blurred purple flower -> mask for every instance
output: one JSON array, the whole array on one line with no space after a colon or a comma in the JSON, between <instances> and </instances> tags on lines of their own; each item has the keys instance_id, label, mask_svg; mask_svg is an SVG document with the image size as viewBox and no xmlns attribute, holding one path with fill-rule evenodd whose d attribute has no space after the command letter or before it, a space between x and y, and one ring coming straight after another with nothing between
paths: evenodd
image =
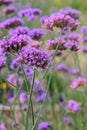
<instances>
[{"instance_id":1,"label":"blurred purple flower","mask_svg":"<svg viewBox=\"0 0 87 130\"><path fill-rule=\"evenodd\" d=\"M39 130L50 130L51 126L51 123L49 122L43 122L39 124L38 129Z\"/></svg>"},{"instance_id":2,"label":"blurred purple flower","mask_svg":"<svg viewBox=\"0 0 87 130\"><path fill-rule=\"evenodd\" d=\"M26 93L22 92L21 92L19 96L20 102L23 103L27 102L28 97L27 97Z\"/></svg>"}]
</instances>

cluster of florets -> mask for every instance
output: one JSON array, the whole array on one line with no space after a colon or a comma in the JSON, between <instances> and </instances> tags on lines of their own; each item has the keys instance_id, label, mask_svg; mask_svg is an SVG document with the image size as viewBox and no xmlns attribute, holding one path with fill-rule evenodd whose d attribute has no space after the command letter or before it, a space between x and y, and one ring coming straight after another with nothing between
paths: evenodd
<instances>
[{"instance_id":1,"label":"cluster of florets","mask_svg":"<svg viewBox=\"0 0 87 130\"><path fill-rule=\"evenodd\" d=\"M62 29L66 27L68 27L71 31L76 30L79 25L79 21L77 20L75 20L68 15L67 15L60 13L56 13L54 14L53 14L49 17L45 19L44 24L45 28L52 31L54 27L61 28Z\"/></svg>"},{"instance_id":2,"label":"cluster of florets","mask_svg":"<svg viewBox=\"0 0 87 130\"><path fill-rule=\"evenodd\" d=\"M69 68L63 64L59 64L56 68L57 71L68 72L69 72Z\"/></svg>"},{"instance_id":3,"label":"cluster of florets","mask_svg":"<svg viewBox=\"0 0 87 130\"><path fill-rule=\"evenodd\" d=\"M20 54L18 58L19 61L25 64L28 64L29 65L33 68L42 69L40 70L48 68L49 64L50 60L49 62L49 57L48 53L44 52L42 49L38 49L33 47L31 48L32 47L26 48L27 47L23 48L23 49Z\"/></svg>"},{"instance_id":4,"label":"cluster of florets","mask_svg":"<svg viewBox=\"0 0 87 130\"><path fill-rule=\"evenodd\" d=\"M44 35L44 31L40 28L35 28L37 29L33 29L29 31L29 36L32 38L30 39L38 40Z\"/></svg>"},{"instance_id":5,"label":"cluster of florets","mask_svg":"<svg viewBox=\"0 0 87 130\"><path fill-rule=\"evenodd\" d=\"M67 116L64 117L64 122L68 125L72 125L74 123L72 119Z\"/></svg>"},{"instance_id":6,"label":"cluster of florets","mask_svg":"<svg viewBox=\"0 0 87 130\"><path fill-rule=\"evenodd\" d=\"M19 67L20 67L18 60L19 59L13 59L13 60L10 65L10 68L13 70Z\"/></svg>"},{"instance_id":7,"label":"cluster of florets","mask_svg":"<svg viewBox=\"0 0 87 130\"><path fill-rule=\"evenodd\" d=\"M58 45L58 50L63 50L70 49L72 51L78 51L79 50L79 46L78 41L79 43L79 37L78 36L80 35L71 34L67 37L69 38L66 38L62 37L60 41L58 38L56 38L53 40L48 40L47 45L47 49L50 50L55 50Z\"/></svg>"},{"instance_id":8,"label":"cluster of florets","mask_svg":"<svg viewBox=\"0 0 87 130\"><path fill-rule=\"evenodd\" d=\"M0 0L0 6L3 5L8 5L13 3L15 1L13 0Z\"/></svg>"},{"instance_id":9,"label":"cluster of florets","mask_svg":"<svg viewBox=\"0 0 87 130\"><path fill-rule=\"evenodd\" d=\"M6 58L4 57L0 57L0 69L6 66Z\"/></svg>"},{"instance_id":10,"label":"cluster of florets","mask_svg":"<svg viewBox=\"0 0 87 130\"><path fill-rule=\"evenodd\" d=\"M4 37L4 39L0 41L0 46L2 50L5 54L9 54L9 52L17 52L21 50L21 48L29 44L29 37L26 35L21 35L17 36L15 35L9 39L8 37Z\"/></svg>"},{"instance_id":11,"label":"cluster of florets","mask_svg":"<svg viewBox=\"0 0 87 130\"><path fill-rule=\"evenodd\" d=\"M16 9L15 6L8 6L4 8L3 11L6 15L10 14L15 12Z\"/></svg>"},{"instance_id":12,"label":"cluster of florets","mask_svg":"<svg viewBox=\"0 0 87 130\"><path fill-rule=\"evenodd\" d=\"M0 124L0 130L6 130L6 127L4 123Z\"/></svg>"},{"instance_id":13,"label":"cluster of florets","mask_svg":"<svg viewBox=\"0 0 87 130\"><path fill-rule=\"evenodd\" d=\"M83 43L87 43L87 26L83 26L81 29L81 31L83 34L83 35L82 39Z\"/></svg>"},{"instance_id":14,"label":"cluster of florets","mask_svg":"<svg viewBox=\"0 0 87 130\"><path fill-rule=\"evenodd\" d=\"M73 100L69 100L67 106L67 110L71 111L75 113L79 112L80 110L80 106L81 104Z\"/></svg>"},{"instance_id":15,"label":"cluster of florets","mask_svg":"<svg viewBox=\"0 0 87 130\"><path fill-rule=\"evenodd\" d=\"M3 29L1 30L5 29L14 28L23 24L24 23L22 19L17 17L13 17L13 18L8 19L4 21L1 23L0 24L0 29Z\"/></svg>"},{"instance_id":16,"label":"cluster of florets","mask_svg":"<svg viewBox=\"0 0 87 130\"><path fill-rule=\"evenodd\" d=\"M29 33L29 28L27 26L21 27L23 26L19 27L18 27L14 29L9 31L9 33L11 36L16 35L18 36L22 34L23 35L28 35Z\"/></svg>"},{"instance_id":17,"label":"cluster of florets","mask_svg":"<svg viewBox=\"0 0 87 130\"><path fill-rule=\"evenodd\" d=\"M84 87L82 86L87 86L87 79L82 77L79 77L75 79L70 86L72 89L75 89L81 86Z\"/></svg>"},{"instance_id":18,"label":"cluster of florets","mask_svg":"<svg viewBox=\"0 0 87 130\"><path fill-rule=\"evenodd\" d=\"M29 9L24 9L20 11L19 11L18 15L21 17L28 17L28 19L29 21L34 20L38 17L37 16L41 14L43 12L39 9L37 8L31 9L33 8L27 8Z\"/></svg>"},{"instance_id":19,"label":"cluster of florets","mask_svg":"<svg viewBox=\"0 0 87 130\"><path fill-rule=\"evenodd\" d=\"M51 127L52 126L50 122L43 122L39 124L38 129L39 130L49 130Z\"/></svg>"},{"instance_id":20,"label":"cluster of florets","mask_svg":"<svg viewBox=\"0 0 87 130\"><path fill-rule=\"evenodd\" d=\"M68 15L73 18L75 19L79 19L80 15L80 12L77 10L70 8L65 8L67 9L63 9L59 11L59 12L63 14Z\"/></svg>"},{"instance_id":21,"label":"cluster of florets","mask_svg":"<svg viewBox=\"0 0 87 130\"><path fill-rule=\"evenodd\" d=\"M19 78L18 75L14 73L12 73L12 75L11 73L7 79L8 83L10 86L15 86L13 85L17 86L16 85L19 87L22 86L23 80L20 76Z\"/></svg>"}]
</instances>

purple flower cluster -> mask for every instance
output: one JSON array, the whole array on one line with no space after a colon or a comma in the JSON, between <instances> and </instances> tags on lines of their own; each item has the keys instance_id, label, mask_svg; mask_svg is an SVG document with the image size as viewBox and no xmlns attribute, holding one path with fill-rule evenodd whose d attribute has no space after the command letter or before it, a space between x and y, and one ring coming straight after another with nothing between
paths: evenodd
<instances>
[{"instance_id":1,"label":"purple flower cluster","mask_svg":"<svg viewBox=\"0 0 87 130\"><path fill-rule=\"evenodd\" d=\"M32 38L30 39L38 40L44 35L44 31L40 28L35 28L37 29L33 29L29 31L29 36Z\"/></svg>"},{"instance_id":2,"label":"purple flower cluster","mask_svg":"<svg viewBox=\"0 0 87 130\"><path fill-rule=\"evenodd\" d=\"M61 28L62 29L68 26L69 27L71 31L76 30L79 25L79 21L77 20L75 20L68 15L65 15L61 13L57 13L53 14L49 17L45 19L44 24L45 28L49 30L53 30L54 27Z\"/></svg>"},{"instance_id":3,"label":"purple flower cluster","mask_svg":"<svg viewBox=\"0 0 87 130\"><path fill-rule=\"evenodd\" d=\"M9 31L9 33L11 36L16 35L18 36L22 34L23 35L28 35L29 33L29 28L26 26L22 27L18 27L14 29Z\"/></svg>"},{"instance_id":4,"label":"purple flower cluster","mask_svg":"<svg viewBox=\"0 0 87 130\"><path fill-rule=\"evenodd\" d=\"M23 24L24 23L22 19L17 17L13 17L13 18L8 19L4 21L1 23L0 24L0 28L1 30L5 29L14 28Z\"/></svg>"},{"instance_id":5,"label":"purple flower cluster","mask_svg":"<svg viewBox=\"0 0 87 130\"><path fill-rule=\"evenodd\" d=\"M38 129L39 130L50 130L51 126L51 123L49 122L43 122L39 124Z\"/></svg>"},{"instance_id":6,"label":"purple flower cluster","mask_svg":"<svg viewBox=\"0 0 87 130\"><path fill-rule=\"evenodd\" d=\"M0 0L0 6L3 5L8 5L13 3L15 1L13 0Z\"/></svg>"},{"instance_id":7,"label":"purple flower cluster","mask_svg":"<svg viewBox=\"0 0 87 130\"><path fill-rule=\"evenodd\" d=\"M64 117L64 122L68 125L72 125L73 124L73 120L72 120L67 116Z\"/></svg>"},{"instance_id":8,"label":"purple flower cluster","mask_svg":"<svg viewBox=\"0 0 87 130\"><path fill-rule=\"evenodd\" d=\"M79 42L80 40L80 35L77 33L71 33L68 35L68 39L72 42Z\"/></svg>"},{"instance_id":9,"label":"purple flower cluster","mask_svg":"<svg viewBox=\"0 0 87 130\"><path fill-rule=\"evenodd\" d=\"M81 31L83 34L83 35L82 39L83 43L87 43L87 26L83 26L81 29Z\"/></svg>"},{"instance_id":10,"label":"purple flower cluster","mask_svg":"<svg viewBox=\"0 0 87 130\"><path fill-rule=\"evenodd\" d=\"M80 73L79 69L72 69L71 72L72 75L80 75Z\"/></svg>"},{"instance_id":11,"label":"purple flower cluster","mask_svg":"<svg viewBox=\"0 0 87 130\"><path fill-rule=\"evenodd\" d=\"M20 11L19 11L18 15L21 17L28 17L28 19L29 21L34 20L38 17L37 16L41 14L43 12L39 9L37 8L31 9L33 8L27 8L29 9L24 9Z\"/></svg>"},{"instance_id":12,"label":"purple flower cluster","mask_svg":"<svg viewBox=\"0 0 87 130\"><path fill-rule=\"evenodd\" d=\"M0 69L6 66L6 58L4 57L0 57Z\"/></svg>"},{"instance_id":13,"label":"purple flower cluster","mask_svg":"<svg viewBox=\"0 0 87 130\"><path fill-rule=\"evenodd\" d=\"M80 86L86 86L87 84L87 79L82 77L79 77L75 79L70 86L72 89L75 89L79 87Z\"/></svg>"},{"instance_id":14,"label":"purple flower cluster","mask_svg":"<svg viewBox=\"0 0 87 130\"><path fill-rule=\"evenodd\" d=\"M15 12L16 9L15 6L8 6L4 8L3 11L6 15L10 14Z\"/></svg>"},{"instance_id":15,"label":"purple flower cluster","mask_svg":"<svg viewBox=\"0 0 87 130\"><path fill-rule=\"evenodd\" d=\"M3 122L1 125L0 123L0 130L6 130L6 128Z\"/></svg>"},{"instance_id":16,"label":"purple flower cluster","mask_svg":"<svg viewBox=\"0 0 87 130\"><path fill-rule=\"evenodd\" d=\"M29 37L26 35L21 35L17 36L15 35L9 39L8 37L4 37L4 39L0 41L0 46L2 50L5 54L9 54L9 52L19 52L17 51L21 50L21 48L29 44Z\"/></svg>"},{"instance_id":17,"label":"purple flower cluster","mask_svg":"<svg viewBox=\"0 0 87 130\"><path fill-rule=\"evenodd\" d=\"M63 14L68 15L73 18L75 19L79 19L80 15L80 12L78 10L74 9L73 9L69 7L70 8L63 9L59 11L59 12Z\"/></svg>"},{"instance_id":18,"label":"purple flower cluster","mask_svg":"<svg viewBox=\"0 0 87 130\"><path fill-rule=\"evenodd\" d=\"M59 64L56 68L57 71L68 72L69 72L69 68L63 64Z\"/></svg>"},{"instance_id":19,"label":"purple flower cluster","mask_svg":"<svg viewBox=\"0 0 87 130\"><path fill-rule=\"evenodd\" d=\"M22 103L26 103L27 101L27 97L26 93L22 92L21 92L19 96L20 102Z\"/></svg>"},{"instance_id":20,"label":"purple flower cluster","mask_svg":"<svg viewBox=\"0 0 87 130\"><path fill-rule=\"evenodd\" d=\"M19 61L25 64L27 64L34 68L41 69L41 70L44 69L48 68L50 60L49 61L49 57L48 53L45 52L41 49L32 48L28 47L30 48L24 48L21 52L18 58Z\"/></svg>"},{"instance_id":21,"label":"purple flower cluster","mask_svg":"<svg viewBox=\"0 0 87 130\"><path fill-rule=\"evenodd\" d=\"M68 110L73 112L76 113L80 111L80 106L81 104L73 100L69 100L67 106L67 108Z\"/></svg>"}]
</instances>

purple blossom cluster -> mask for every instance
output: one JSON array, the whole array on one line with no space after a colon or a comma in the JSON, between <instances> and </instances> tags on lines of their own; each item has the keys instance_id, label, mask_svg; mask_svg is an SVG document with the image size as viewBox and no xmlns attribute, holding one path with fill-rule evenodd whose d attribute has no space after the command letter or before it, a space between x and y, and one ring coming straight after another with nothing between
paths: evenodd
<instances>
[{"instance_id":1,"label":"purple blossom cluster","mask_svg":"<svg viewBox=\"0 0 87 130\"><path fill-rule=\"evenodd\" d=\"M25 92L21 92L19 96L20 102L22 103L26 103L28 98L26 93Z\"/></svg>"},{"instance_id":2,"label":"purple blossom cluster","mask_svg":"<svg viewBox=\"0 0 87 130\"><path fill-rule=\"evenodd\" d=\"M35 28L37 29L33 29L29 31L29 35L31 39L38 40L42 37L43 37L44 33L44 31L40 28Z\"/></svg>"},{"instance_id":3,"label":"purple blossom cluster","mask_svg":"<svg viewBox=\"0 0 87 130\"><path fill-rule=\"evenodd\" d=\"M3 123L1 124L0 125L0 130L6 130L5 124Z\"/></svg>"},{"instance_id":4,"label":"purple blossom cluster","mask_svg":"<svg viewBox=\"0 0 87 130\"><path fill-rule=\"evenodd\" d=\"M71 119L67 116L64 117L64 122L68 125L73 125L73 120Z\"/></svg>"},{"instance_id":5,"label":"purple blossom cluster","mask_svg":"<svg viewBox=\"0 0 87 130\"><path fill-rule=\"evenodd\" d=\"M67 106L67 110L71 111L75 113L79 112L80 110L80 105L82 105L74 100L69 100Z\"/></svg>"},{"instance_id":6,"label":"purple blossom cluster","mask_svg":"<svg viewBox=\"0 0 87 130\"><path fill-rule=\"evenodd\" d=\"M38 17L37 16L41 14L42 12L40 9L36 8L32 9L34 8L26 8L28 9L24 9L20 11L19 11L18 15L21 17L28 17L28 19L29 21L34 20Z\"/></svg>"},{"instance_id":7,"label":"purple blossom cluster","mask_svg":"<svg viewBox=\"0 0 87 130\"><path fill-rule=\"evenodd\" d=\"M20 35L29 35L29 28L26 26L21 27L23 26L19 27L18 27L9 31L9 33L11 36L15 35L19 36Z\"/></svg>"},{"instance_id":8,"label":"purple blossom cluster","mask_svg":"<svg viewBox=\"0 0 87 130\"><path fill-rule=\"evenodd\" d=\"M33 47L34 48L29 47L27 48L25 47L21 52L18 58L19 62L23 62L22 63L30 65L32 68L36 68L41 70L44 69L48 68L49 66L49 64L50 62L48 53L45 52L41 49L37 49Z\"/></svg>"},{"instance_id":9,"label":"purple blossom cluster","mask_svg":"<svg viewBox=\"0 0 87 130\"><path fill-rule=\"evenodd\" d=\"M19 52L17 51L21 50L21 48L29 44L29 37L27 35L23 35L17 36L15 35L9 39L8 37L4 37L4 39L0 41L0 46L4 54L9 54L11 52Z\"/></svg>"},{"instance_id":10,"label":"purple blossom cluster","mask_svg":"<svg viewBox=\"0 0 87 130\"><path fill-rule=\"evenodd\" d=\"M6 66L6 58L4 57L0 57L0 69Z\"/></svg>"},{"instance_id":11,"label":"purple blossom cluster","mask_svg":"<svg viewBox=\"0 0 87 130\"><path fill-rule=\"evenodd\" d=\"M69 72L69 68L66 66L62 64L59 64L56 68L57 71L68 72Z\"/></svg>"},{"instance_id":12,"label":"purple blossom cluster","mask_svg":"<svg viewBox=\"0 0 87 130\"><path fill-rule=\"evenodd\" d=\"M82 77L79 77L75 79L70 86L72 89L75 89L81 86L87 86L87 79Z\"/></svg>"},{"instance_id":13,"label":"purple blossom cluster","mask_svg":"<svg viewBox=\"0 0 87 130\"><path fill-rule=\"evenodd\" d=\"M80 15L80 12L78 10L70 8L71 7L69 7L65 9L61 9L59 12L63 14L68 15L73 18L75 19L79 19Z\"/></svg>"},{"instance_id":14,"label":"purple blossom cluster","mask_svg":"<svg viewBox=\"0 0 87 130\"><path fill-rule=\"evenodd\" d=\"M6 14L4 15L8 15L15 12L16 9L15 6L11 6L13 5L9 6L8 6L3 9L3 12Z\"/></svg>"},{"instance_id":15,"label":"purple blossom cluster","mask_svg":"<svg viewBox=\"0 0 87 130\"><path fill-rule=\"evenodd\" d=\"M1 23L0 24L0 28L1 30L5 29L14 28L23 24L24 23L22 19L17 17L12 17L14 18L10 18L6 20Z\"/></svg>"},{"instance_id":16,"label":"purple blossom cluster","mask_svg":"<svg viewBox=\"0 0 87 130\"><path fill-rule=\"evenodd\" d=\"M15 1L13 0L0 0L0 6L3 5L8 5L13 3Z\"/></svg>"},{"instance_id":17,"label":"purple blossom cluster","mask_svg":"<svg viewBox=\"0 0 87 130\"><path fill-rule=\"evenodd\" d=\"M51 126L51 123L49 122L41 122L38 127L38 130L50 130Z\"/></svg>"},{"instance_id":18,"label":"purple blossom cluster","mask_svg":"<svg viewBox=\"0 0 87 130\"><path fill-rule=\"evenodd\" d=\"M75 20L68 15L65 15L61 13L55 13L53 14L49 17L45 19L44 24L45 28L52 31L54 27L61 28L62 29L66 27L68 27L71 31L76 30L79 25L79 21L77 20Z\"/></svg>"}]
</instances>

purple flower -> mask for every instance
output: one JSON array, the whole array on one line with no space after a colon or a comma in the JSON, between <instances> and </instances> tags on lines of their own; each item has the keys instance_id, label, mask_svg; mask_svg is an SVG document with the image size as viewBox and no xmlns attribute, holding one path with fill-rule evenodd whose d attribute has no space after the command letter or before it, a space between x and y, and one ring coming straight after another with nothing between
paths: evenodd
<instances>
[{"instance_id":1,"label":"purple flower","mask_svg":"<svg viewBox=\"0 0 87 130\"><path fill-rule=\"evenodd\" d=\"M49 17L47 16L43 16L40 18L40 22L42 23L46 22L44 21Z\"/></svg>"},{"instance_id":2,"label":"purple flower","mask_svg":"<svg viewBox=\"0 0 87 130\"><path fill-rule=\"evenodd\" d=\"M46 97L46 93L44 92L40 94L36 99L37 102L42 102Z\"/></svg>"},{"instance_id":3,"label":"purple flower","mask_svg":"<svg viewBox=\"0 0 87 130\"><path fill-rule=\"evenodd\" d=\"M64 117L64 122L68 125L72 125L73 124L73 120L72 120L67 116Z\"/></svg>"},{"instance_id":4,"label":"purple flower","mask_svg":"<svg viewBox=\"0 0 87 130\"><path fill-rule=\"evenodd\" d=\"M81 72L77 69L72 69L71 72L72 75L79 75L80 73Z\"/></svg>"},{"instance_id":5,"label":"purple flower","mask_svg":"<svg viewBox=\"0 0 87 130\"><path fill-rule=\"evenodd\" d=\"M8 6L4 8L3 11L6 15L10 14L15 12L16 9L15 6Z\"/></svg>"},{"instance_id":6,"label":"purple flower","mask_svg":"<svg viewBox=\"0 0 87 130\"><path fill-rule=\"evenodd\" d=\"M48 53L45 52L41 49L32 48L28 47L30 48L24 48L21 52L18 58L19 62L21 62L25 64L27 64L34 68L40 69L40 70L48 68L48 67L50 63L49 57Z\"/></svg>"},{"instance_id":7,"label":"purple flower","mask_svg":"<svg viewBox=\"0 0 87 130\"><path fill-rule=\"evenodd\" d=\"M0 6L3 5L8 5L13 3L15 1L13 0L0 0Z\"/></svg>"},{"instance_id":8,"label":"purple flower","mask_svg":"<svg viewBox=\"0 0 87 130\"><path fill-rule=\"evenodd\" d=\"M3 122L1 125L0 123L0 130L6 130L6 128Z\"/></svg>"},{"instance_id":9,"label":"purple flower","mask_svg":"<svg viewBox=\"0 0 87 130\"><path fill-rule=\"evenodd\" d=\"M73 41L76 42L74 41L79 42L80 40L80 35L77 33L71 33L68 35L68 39L73 42Z\"/></svg>"},{"instance_id":10,"label":"purple flower","mask_svg":"<svg viewBox=\"0 0 87 130\"><path fill-rule=\"evenodd\" d=\"M33 8L26 8L28 9L24 9L20 11L19 11L18 15L21 17L28 17L28 19L29 21L34 20L38 17L37 16L41 14L43 12L39 9L37 8L31 9Z\"/></svg>"},{"instance_id":11,"label":"purple flower","mask_svg":"<svg viewBox=\"0 0 87 130\"><path fill-rule=\"evenodd\" d=\"M38 129L39 130L50 130L51 126L51 123L49 122L43 122L39 124Z\"/></svg>"},{"instance_id":12,"label":"purple flower","mask_svg":"<svg viewBox=\"0 0 87 130\"><path fill-rule=\"evenodd\" d=\"M27 111L28 107L28 105L24 104L22 107L23 112L24 111Z\"/></svg>"},{"instance_id":13,"label":"purple flower","mask_svg":"<svg viewBox=\"0 0 87 130\"><path fill-rule=\"evenodd\" d=\"M14 97L15 99L13 91L12 93L9 93L8 97L8 101L9 103L13 103L14 101Z\"/></svg>"},{"instance_id":14,"label":"purple flower","mask_svg":"<svg viewBox=\"0 0 87 130\"><path fill-rule=\"evenodd\" d=\"M13 30L12 30L8 33L12 36L15 35L19 36L20 35L29 35L29 28L25 26L26 27L18 27Z\"/></svg>"},{"instance_id":15,"label":"purple flower","mask_svg":"<svg viewBox=\"0 0 87 130\"><path fill-rule=\"evenodd\" d=\"M28 102L27 101L27 97L26 93L22 92L21 92L19 96L21 104L22 103Z\"/></svg>"},{"instance_id":16,"label":"purple flower","mask_svg":"<svg viewBox=\"0 0 87 130\"><path fill-rule=\"evenodd\" d=\"M75 19L79 19L80 15L80 12L78 10L74 9L73 9L70 7L68 7L68 8L60 10L59 12L63 14L68 15L73 18Z\"/></svg>"},{"instance_id":17,"label":"purple flower","mask_svg":"<svg viewBox=\"0 0 87 130\"><path fill-rule=\"evenodd\" d=\"M69 27L71 31L76 30L76 29L79 25L79 21L77 20L75 20L68 15L66 15L59 13L55 13L53 14L49 17L46 19L45 18L44 24L45 28L52 31L54 27L61 28L62 29L68 26Z\"/></svg>"},{"instance_id":18,"label":"purple flower","mask_svg":"<svg viewBox=\"0 0 87 130\"><path fill-rule=\"evenodd\" d=\"M30 39L39 40L44 34L44 33L42 29L41 28L37 28L29 31L29 36L32 38Z\"/></svg>"},{"instance_id":19,"label":"purple flower","mask_svg":"<svg viewBox=\"0 0 87 130\"><path fill-rule=\"evenodd\" d=\"M11 62L10 68L13 70L19 67L20 65L17 59L18 58L14 59L13 58L12 64Z\"/></svg>"},{"instance_id":20,"label":"purple flower","mask_svg":"<svg viewBox=\"0 0 87 130\"><path fill-rule=\"evenodd\" d=\"M22 19L17 17L15 17L7 19L1 23L0 24L0 28L1 30L5 29L14 28L23 24L24 23Z\"/></svg>"},{"instance_id":21,"label":"purple flower","mask_svg":"<svg viewBox=\"0 0 87 130\"><path fill-rule=\"evenodd\" d=\"M77 102L73 100L69 100L67 105L67 109L70 111L74 112L75 113L80 111L80 103Z\"/></svg>"},{"instance_id":22,"label":"purple flower","mask_svg":"<svg viewBox=\"0 0 87 130\"><path fill-rule=\"evenodd\" d=\"M79 87L80 86L86 86L87 84L87 79L82 77L80 77L76 78L71 84L70 87L73 89L75 89Z\"/></svg>"},{"instance_id":23,"label":"purple flower","mask_svg":"<svg viewBox=\"0 0 87 130\"><path fill-rule=\"evenodd\" d=\"M85 53L87 53L87 47L86 46L82 48L82 51Z\"/></svg>"},{"instance_id":24,"label":"purple flower","mask_svg":"<svg viewBox=\"0 0 87 130\"><path fill-rule=\"evenodd\" d=\"M4 39L0 41L0 45L3 52L3 53L8 54L11 52L17 52L21 50L21 48L27 45L28 45L28 44L30 40L30 38L26 35L21 35L17 36L15 35L9 39L7 38L9 37L4 37Z\"/></svg>"},{"instance_id":25,"label":"purple flower","mask_svg":"<svg viewBox=\"0 0 87 130\"><path fill-rule=\"evenodd\" d=\"M87 34L87 26L83 26L81 29L81 32L85 34Z\"/></svg>"},{"instance_id":26,"label":"purple flower","mask_svg":"<svg viewBox=\"0 0 87 130\"><path fill-rule=\"evenodd\" d=\"M66 66L62 64L59 64L56 68L57 71L68 72L69 72L69 68Z\"/></svg>"},{"instance_id":27,"label":"purple flower","mask_svg":"<svg viewBox=\"0 0 87 130\"><path fill-rule=\"evenodd\" d=\"M4 57L0 57L0 69L6 66L6 58Z\"/></svg>"}]
</instances>

